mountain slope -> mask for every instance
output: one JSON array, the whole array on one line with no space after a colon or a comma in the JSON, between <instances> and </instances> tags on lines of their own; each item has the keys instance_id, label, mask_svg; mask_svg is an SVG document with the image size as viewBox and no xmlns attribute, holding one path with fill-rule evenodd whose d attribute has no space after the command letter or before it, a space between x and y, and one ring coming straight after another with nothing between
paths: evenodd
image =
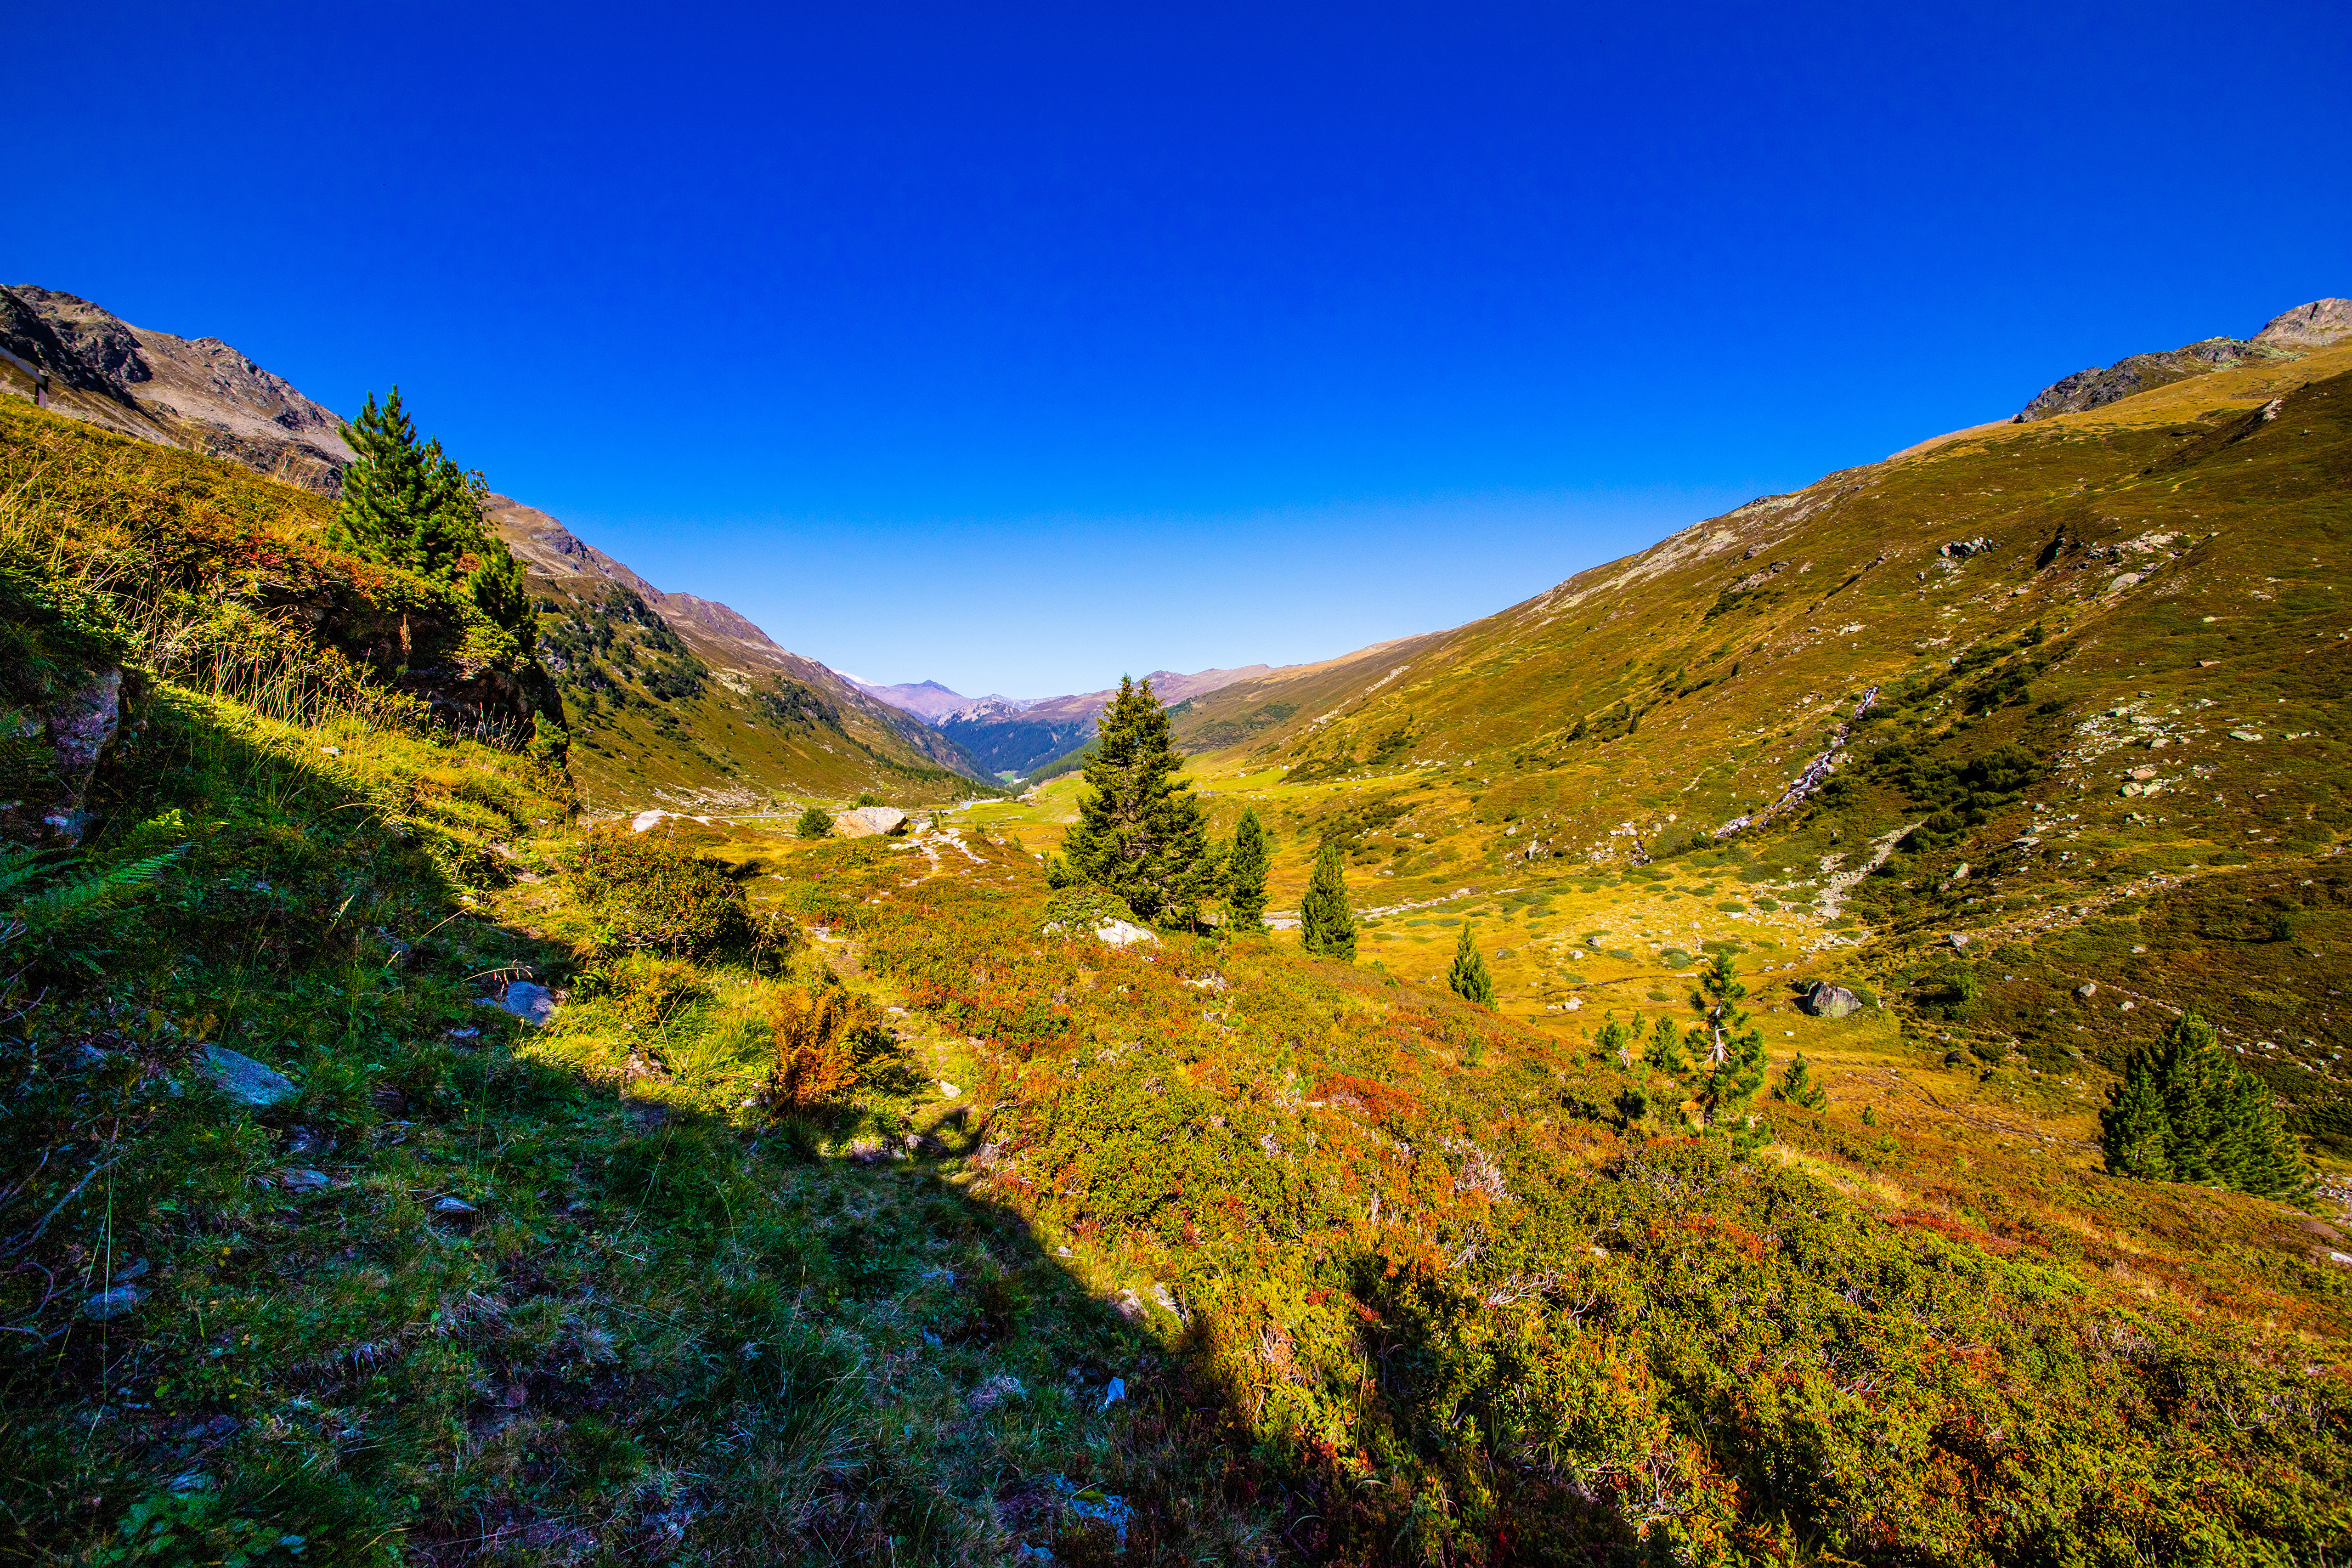
<instances>
[{"instance_id":1,"label":"mountain slope","mask_svg":"<svg viewBox=\"0 0 2352 1568\"><path fill-rule=\"evenodd\" d=\"M0 288L0 380L12 391L30 392L22 361L51 376L50 402L58 411L121 433L202 452L328 495L335 494L353 453L341 437L341 419L217 338L189 339L131 325L86 300L36 286Z\"/></svg>"},{"instance_id":2,"label":"mountain slope","mask_svg":"<svg viewBox=\"0 0 2352 1568\"><path fill-rule=\"evenodd\" d=\"M982 699L950 710L935 721L940 730L992 770L1009 775L1022 774L1079 748L1093 737L1100 712L1116 691L1108 689L1019 702L1001 698ZM1235 669L1213 669L1187 674L1157 669L1146 677L1163 703L1173 705L1242 680L1270 674L1268 666L1255 665Z\"/></svg>"},{"instance_id":3,"label":"mountain slope","mask_svg":"<svg viewBox=\"0 0 2352 1568\"><path fill-rule=\"evenodd\" d=\"M913 717L872 698L818 662L793 653L728 606L688 595L663 593L615 559L580 540L550 515L502 496L491 497L487 514L524 566L529 585L542 605L542 630L580 747L573 770L585 796L608 808L644 804L656 793L673 801L782 791L844 797L872 790L910 802L952 799L988 779L981 767L950 739Z\"/></svg>"},{"instance_id":4,"label":"mountain slope","mask_svg":"<svg viewBox=\"0 0 2352 1568\"><path fill-rule=\"evenodd\" d=\"M1882 984L1922 1036L2057 1073L2083 1052L2113 1062L2177 1008L2201 1009L2294 1105L2302 1129L2352 1152L2352 1110L2334 1056L2352 1041L2352 1018L2308 975L2313 955L2352 939L2352 886L2337 856L2352 828L2352 342L2192 376L2095 408L1978 430L1743 507L1465 627L1195 699L1178 729L1213 778L1280 766L1283 784L1228 783L1264 800L1287 842L1281 876L1294 887L1313 842L1337 836L1383 905L1446 901L1464 884L1581 897L1617 943L1517 942L1501 971L1512 998L1559 1008L1591 985L1658 968L1702 939L1825 955ZM1405 932L1397 960L1435 963Z\"/></svg>"}]
</instances>

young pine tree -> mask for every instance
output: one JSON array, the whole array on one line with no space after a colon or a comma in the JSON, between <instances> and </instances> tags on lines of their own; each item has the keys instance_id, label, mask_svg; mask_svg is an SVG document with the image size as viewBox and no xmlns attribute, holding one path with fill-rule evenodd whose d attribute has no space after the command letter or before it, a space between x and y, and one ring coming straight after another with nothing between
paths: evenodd
<instances>
[{"instance_id":1,"label":"young pine tree","mask_svg":"<svg viewBox=\"0 0 2352 1568\"><path fill-rule=\"evenodd\" d=\"M1827 1105L1828 1094L1813 1079L1811 1065L1800 1051L1786 1068L1780 1081L1772 1090L1773 1098L1813 1110L1820 1110Z\"/></svg>"},{"instance_id":2,"label":"young pine tree","mask_svg":"<svg viewBox=\"0 0 2352 1568\"><path fill-rule=\"evenodd\" d=\"M341 542L360 553L392 563L436 581L467 586L484 615L532 646L536 623L520 565L483 521L487 485L448 458L438 439L422 440L395 387L380 407L372 393L359 418L342 429L357 458L345 472L334 516L335 531Z\"/></svg>"},{"instance_id":3,"label":"young pine tree","mask_svg":"<svg viewBox=\"0 0 2352 1568\"><path fill-rule=\"evenodd\" d=\"M817 839L825 837L831 833L834 826L832 818L817 805L811 805L803 811L796 826L797 837L805 839Z\"/></svg>"},{"instance_id":4,"label":"young pine tree","mask_svg":"<svg viewBox=\"0 0 2352 1568\"><path fill-rule=\"evenodd\" d=\"M1489 969L1475 942L1471 923L1465 920L1460 931L1456 952L1447 975L1448 985L1454 994L1468 1001L1490 1007L1494 1005L1495 992Z\"/></svg>"},{"instance_id":5,"label":"young pine tree","mask_svg":"<svg viewBox=\"0 0 2352 1568\"><path fill-rule=\"evenodd\" d=\"M1255 932L1263 930L1270 858L1270 839L1254 806L1245 809L1235 829L1231 848L1224 861L1223 881L1227 928L1235 931Z\"/></svg>"},{"instance_id":6,"label":"young pine tree","mask_svg":"<svg viewBox=\"0 0 2352 1568\"><path fill-rule=\"evenodd\" d=\"M1690 1061L1685 1053L1682 1030L1672 1018L1661 1015L1653 1024L1645 1059L1650 1068L1669 1077L1679 1078L1690 1072Z\"/></svg>"},{"instance_id":7,"label":"young pine tree","mask_svg":"<svg viewBox=\"0 0 2352 1568\"><path fill-rule=\"evenodd\" d=\"M1719 952L1701 975L1699 988L1692 994L1692 1005L1701 1013L1706 1041L1709 1075L1699 1095L1712 1119L1744 1106L1764 1083L1767 1063L1761 1032L1750 1026L1749 1016L1740 1005L1748 992L1729 954Z\"/></svg>"},{"instance_id":8,"label":"young pine tree","mask_svg":"<svg viewBox=\"0 0 2352 1568\"><path fill-rule=\"evenodd\" d=\"M2191 1013L2176 1020L2155 1047L2136 1052L2101 1113L2102 1142L2107 1167L2112 1173L2149 1180L2168 1180L2232 1187L2263 1196L2288 1198L2303 1191L2309 1179L2301 1151L2261 1080L2230 1060L2211 1026Z\"/></svg>"},{"instance_id":9,"label":"young pine tree","mask_svg":"<svg viewBox=\"0 0 2352 1568\"><path fill-rule=\"evenodd\" d=\"M1356 926L1348 905L1339 846L1336 841L1325 842L1318 855L1300 909L1302 948L1307 952L1352 962L1356 950Z\"/></svg>"},{"instance_id":10,"label":"young pine tree","mask_svg":"<svg viewBox=\"0 0 2352 1568\"><path fill-rule=\"evenodd\" d=\"M1065 839L1063 852L1073 869L1126 901L1139 919L1197 920L1208 847L1206 826L1198 799L1178 776L1183 763L1171 742L1169 721L1149 684L1123 677L1118 692L1104 710L1092 753L1085 763L1079 819Z\"/></svg>"}]
</instances>

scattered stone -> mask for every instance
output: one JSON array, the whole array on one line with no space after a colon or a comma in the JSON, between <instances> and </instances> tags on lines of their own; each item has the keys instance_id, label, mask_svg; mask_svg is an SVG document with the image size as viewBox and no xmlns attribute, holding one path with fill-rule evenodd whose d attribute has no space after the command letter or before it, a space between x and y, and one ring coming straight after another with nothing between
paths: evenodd
<instances>
[{"instance_id":1,"label":"scattered stone","mask_svg":"<svg viewBox=\"0 0 2352 1568\"><path fill-rule=\"evenodd\" d=\"M222 1047L209 1045L205 1047L202 1068L208 1079L229 1100L252 1109L266 1109L295 1097L299 1091L291 1079L255 1059Z\"/></svg>"},{"instance_id":2,"label":"scattered stone","mask_svg":"<svg viewBox=\"0 0 2352 1568\"><path fill-rule=\"evenodd\" d=\"M986 1412L1007 1399L1025 1397L1025 1391L1020 1380L1008 1374L1001 1374L986 1381L974 1391L970 1403L974 1412Z\"/></svg>"},{"instance_id":3,"label":"scattered stone","mask_svg":"<svg viewBox=\"0 0 2352 1568\"><path fill-rule=\"evenodd\" d=\"M1816 1016L1834 1018L1845 1017L1860 1009L1861 1005L1857 996L1848 989L1823 982L1817 982L1804 998L1802 1005L1808 1013Z\"/></svg>"},{"instance_id":4,"label":"scattered stone","mask_svg":"<svg viewBox=\"0 0 2352 1568\"><path fill-rule=\"evenodd\" d=\"M1126 1395L1126 1388L1122 1378L1114 1376L1110 1381L1104 1396L1101 1408L1107 1410L1110 1405L1122 1400Z\"/></svg>"},{"instance_id":5,"label":"scattered stone","mask_svg":"<svg viewBox=\"0 0 2352 1568\"><path fill-rule=\"evenodd\" d=\"M1944 1058L1944 1065L1948 1068L1965 1067L1968 1058L1962 1051L1954 1050L1947 1053Z\"/></svg>"},{"instance_id":6,"label":"scattered stone","mask_svg":"<svg viewBox=\"0 0 2352 1568\"><path fill-rule=\"evenodd\" d=\"M476 1206L462 1199L452 1195L445 1195L436 1200L430 1206L430 1212L437 1215L449 1218L463 1219L478 1215L479 1212Z\"/></svg>"},{"instance_id":7,"label":"scattered stone","mask_svg":"<svg viewBox=\"0 0 2352 1568\"><path fill-rule=\"evenodd\" d=\"M2260 732L2242 729L2234 729L2229 731L2231 738L2242 742L2259 742L2263 738Z\"/></svg>"},{"instance_id":8,"label":"scattered stone","mask_svg":"<svg viewBox=\"0 0 2352 1568\"><path fill-rule=\"evenodd\" d=\"M2075 989L2074 994L2080 998L2087 999L2095 995L2098 988L2095 982L2085 982Z\"/></svg>"},{"instance_id":9,"label":"scattered stone","mask_svg":"<svg viewBox=\"0 0 2352 1568\"><path fill-rule=\"evenodd\" d=\"M324 1189L331 1184L329 1177L322 1172L313 1169L304 1168L283 1172L278 1179L279 1185L289 1193L305 1194Z\"/></svg>"},{"instance_id":10,"label":"scattered stone","mask_svg":"<svg viewBox=\"0 0 2352 1568\"><path fill-rule=\"evenodd\" d=\"M545 1025L557 1007L552 994L545 987L528 982L518 981L508 984L501 995L477 999L477 1005L498 1007L534 1026Z\"/></svg>"},{"instance_id":11,"label":"scattered stone","mask_svg":"<svg viewBox=\"0 0 2352 1568\"><path fill-rule=\"evenodd\" d=\"M1992 551L1995 547L1992 541L1984 536L1979 536L1973 539L1948 542L1940 547L1938 553L1945 558L1959 560Z\"/></svg>"},{"instance_id":12,"label":"scattered stone","mask_svg":"<svg viewBox=\"0 0 2352 1568\"><path fill-rule=\"evenodd\" d=\"M1946 940L1948 945L1955 950L1964 950L1969 944L1969 939L1966 933L1955 932L1948 934Z\"/></svg>"},{"instance_id":13,"label":"scattered stone","mask_svg":"<svg viewBox=\"0 0 2352 1568\"><path fill-rule=\"evenodd\" d=\"M146 1293L136 1286L121 1284L89 1298L82 1303L80 1310L83 1316L96 1321L108 1321L136 1310L146 1300Z\"/></svg>"}]
</instances>

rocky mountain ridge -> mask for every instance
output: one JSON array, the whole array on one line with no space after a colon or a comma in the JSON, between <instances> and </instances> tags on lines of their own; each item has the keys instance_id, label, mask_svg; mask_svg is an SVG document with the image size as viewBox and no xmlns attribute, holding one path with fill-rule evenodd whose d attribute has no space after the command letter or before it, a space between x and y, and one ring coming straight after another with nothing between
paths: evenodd
<instances>
[{"instance_id":1,"label":"rocky mountain ridge","mask_svg":"<svg viewBox=\"0 0 2352 1568\"><path fill-rule=\"evenodd\" d=\"M132 325L85 299L32 284L0 289L0 389L30 393L28 366L49 379L44 401L58 411L123 434L205 453L329 496L338 493L343 468L353 459L338 416L226 342L212 337L190 339Z\"/></svg>"},{"instance_id":2,"label":"rocky mountain ridge","mask_svg":"<svg viewBox=\"0 0 2352 1568\"><path fill-rule=\"evenodd\" d=\"M2087 411L2170 383L2244 364L2296 358L2303 353L2352 338L2352 300L2328 297L2279 314L2248 341L2218 336L2172 350L2135 354L2106 367L2093 366L2065 377L2039 392L2013 419L2014 423L2031 423L2065 413Z\"/></svg>"}]
</instances>

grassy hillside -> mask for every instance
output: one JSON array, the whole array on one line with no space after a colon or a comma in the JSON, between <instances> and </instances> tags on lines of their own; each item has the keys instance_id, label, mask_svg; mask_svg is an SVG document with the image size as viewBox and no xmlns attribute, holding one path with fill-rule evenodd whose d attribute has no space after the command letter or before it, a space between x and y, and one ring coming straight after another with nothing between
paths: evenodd
<instances>
[{"instance_id":1,"label":"grassy hillside","mask_svg":"<svg viewBox=\"0 0 2352 1568\"><path fill-rule=\"evenodd\" d=\"M1178 721L1216 790L1258 800L1286 834L1282 885L1296 889L1315 843L1337 834L1379 906L1402 906L1374 950L1417 974L1441 967L1454 919L1486 914L1503 946L1506 1002L1531 1016L1643 997L1681 951L1729 941L1805 974L1831 969L1883 989L1922 1037L1946 1037L1989 1070L2020 1059L2048 1074L2117 1058L2183 1005L2211 1016L2327 1148L2345 1150L2344 1012L2314 973L2349 936L2340 863L2347 751L2347 474L2352 472L2352 349L2189 379L2091 412L1977 432L1743 508L1461 630L1342 662L1308 681L1253 683L1194 700ZM1766 816L1813 760L1835 750L1828 786Z\"/></svg>"},{"instance_id":2,"label":"grassy hillside","mask_svg":"<svg viewBox=\"0 0 2352 1568\"><path fill-rule=\"evenodd\" d=\"M1368 941L1357 964L1303 957L1287 934L1098 942L1090 895L1048 892L1037 860L1069 817L1074 781L919 819L908 837L803 842L753 824L584 833L562 751L492 702L525 668L450 601L310 542L298 493L0 405L18 466L0 533L0 677L17 721L10 790L36 802L64 786L78 699L119 671L129 719L78 788L79 847L0 868L0 1559L34 1563L2310 1563L2345 1550L2352 1241L2320 1216L2241 1194L2106 1176L2088 1135L2108 1049L2151 1034L2165 995L2311 1016L2336 933L2321 737L2337 698L2320 649L2347 447L2325 378L2261 418L2134 425L2129 403L1927 454L1739 515L1465 632L1391 649L1195 770L1222 821L1253 800L1276 822L1286 889L1323 834L1343 838ZM1602 1016L1690 1018L1694 960L1737 953L1780 1079L1801 1049L1829 1091L1700 1128L1681 1079L1607 1049ZM642 700L681 675L657 628L611 599L560 627ZM1775 797L1869 677L1881 688L1829 790L1724 840L1712 828ZM1502 1005L1477 1007L1427 984L1467 917L1498 954ZM1877 1005L1832 1019L1790 1005L1811 978L1848 979ZM1995 546L1955 560L1915 511L1935 495ZM2321 1132L2334 1058L2306 1046L2288 1088ZM2221 536L2117 552L2192 502ZM2077 498L2066 479L2081 446L2117 468ZM371 663L397 626L435 662ZM2081 534L2005 510L2028 490Z\"/></svg>"}]
</instances>

